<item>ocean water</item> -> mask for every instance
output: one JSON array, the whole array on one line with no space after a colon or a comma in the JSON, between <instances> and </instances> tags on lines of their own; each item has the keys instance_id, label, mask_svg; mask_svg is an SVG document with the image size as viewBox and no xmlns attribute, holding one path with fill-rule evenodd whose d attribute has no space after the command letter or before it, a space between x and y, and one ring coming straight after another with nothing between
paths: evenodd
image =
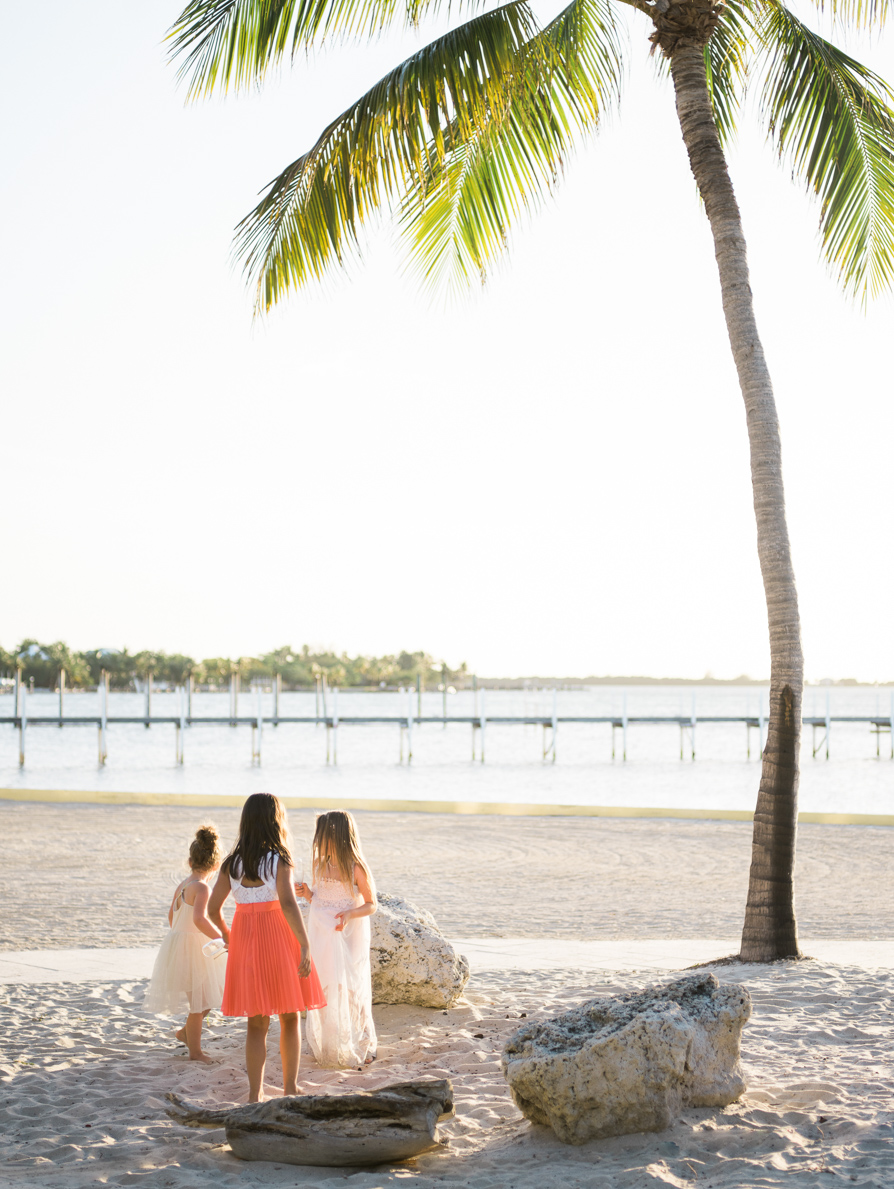
<instances>
[{"instance_id":1,"label":"ocean water","mask_svg":"<svg viewBox=\"0 0 894 1189\"><path fill-rule=\"evenodd\" d=\"M555 763L542 761L543 733L539 726L487 724L486 762L472 761L472 728L467 724L426 724L413 727L413 763L401 763L398 725L339 726L337 764L326 764L326 729L310 724L264 725L261 765L252 765L250 726L197 725L185 731L185 764L176 764L174 726L111 725L108 729L108 761L99 766L95 727L28 727L25 768L18 767L17 732L9 725L0 726L0 787L246 795L257 790L311 798L352 797L650 807L752 809L760 775L758 732L751 730L751 759L747 759L745 725L699 723L696 729L696 761L691 761L688 731L681 760L679 726L629 724L626 763L621 758L621 730L616 731L616 757L613 761L610 724L559 724ZM829 760L811 757L812 728L803 733L800 806L807 811L894 814L894 769L889 732L873 735L869 724L832 724ZM767 686L603 686L557 692L558 715L602 716L626 713L629 717L756 715L769 704ZM819 687L805 691L804 715L873 715L887 718L891 713L891 687ZM484 695L487 716L552 715L553 690L488 691ZM357 715L405 716L414 692L338 693L339 718ZM229 694L195 693L192 714L228 718ZM72 716L98 714L99 696L92 692L66 692L65 713ZM313 692L283 693L280 715L314 716ZM145 706L143 694L111 693L109 715L142 715ZM58 697L39 690L27 698L28 717L58 714ZM448 717L474 713L474 694L462 690L446 699ZM177 694L154 692L153 715L179 715ZM245 690L239 698L239 716L256 715L259 695ZM423 693L422 715L441 715L442 694ZM0 717L12 715L12 695L0 695ZM262 713L272 715L272 694L261 694Z\"/></svg>"}]
</instances>

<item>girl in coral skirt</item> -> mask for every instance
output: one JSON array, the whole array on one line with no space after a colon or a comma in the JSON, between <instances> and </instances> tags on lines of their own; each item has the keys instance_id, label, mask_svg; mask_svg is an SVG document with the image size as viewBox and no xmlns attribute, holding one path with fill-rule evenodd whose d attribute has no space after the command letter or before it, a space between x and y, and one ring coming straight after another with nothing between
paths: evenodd
<instances>
[{"instance_id":1,"label":"girl in coral skirt","mask_svg":"<svg viewBox=\"0 0 894 1189\"><path fill-rule=\"evenodd\" d=\"M223 862L208 905L208 917L228 939L229 952L222 1008L223 1015L247 1017L246 1056L250 1103L263 1100L267 1034L271 1014L279 1015L284 1095L296 1095L301 1046L298 1012L324 1008L326 1001L310 956L306 929L296 900L284 807L274 795L258 792L248 798L242 810L238 840ZM221 909L230 893L237 902L231 930L227 929Z\"/></svg>"}]
</instances>

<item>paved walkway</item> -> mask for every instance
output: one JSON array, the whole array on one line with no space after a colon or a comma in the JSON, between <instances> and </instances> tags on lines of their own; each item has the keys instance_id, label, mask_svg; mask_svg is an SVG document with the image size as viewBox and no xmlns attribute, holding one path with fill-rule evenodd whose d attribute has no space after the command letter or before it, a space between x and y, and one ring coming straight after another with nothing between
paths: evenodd
<instances>
[{"instance_id":1,"label":"paved walkway","mask_svg":"<svg viewBox=\"0 0 894 1189\"><path fill-rule=\"evenodd\" d=\"M461 939L452 939L457 949L468 957L473 970L574 969L609 971L634 969L672 971L734 953L739 939L694 939L611 941L580 941L493 938ZM104 980L139 980L150 976L156 950L142 948L39 950L0 953L0 983L11 984ZM822 961L868 968L894 968L894 941L889 940L809 939L801 941L803 952Z\"/></svg>"}]
</instances>

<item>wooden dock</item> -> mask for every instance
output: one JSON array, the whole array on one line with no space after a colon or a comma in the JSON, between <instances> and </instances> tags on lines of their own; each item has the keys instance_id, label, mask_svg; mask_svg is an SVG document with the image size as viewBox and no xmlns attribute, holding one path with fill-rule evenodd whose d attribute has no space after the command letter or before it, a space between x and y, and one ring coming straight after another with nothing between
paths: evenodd
<instances>
[{"instance_id":1,"label":"wooden dock","mask_svg":"<svg viewBox=\"0 0 894 1189\"><path fill-rule=\"evenodd\" d=\"M400 762L412 762L414 731L425 726L455 727L459 724L471 729L471 760L484 762L488 726L530 726L542 728L542 762L556 763L559 727L567 725L611 726L611 759L617 758L616 735L620 731L620 757L626 762L629 729L638 726L676 726L680 733L680 759L696 759L696 732L699 725L738 724L746 727L746 758L752 755L752 731L757 731L757 756L763 751L767 723L761 707L756 715L697 715L694 703L690 715L627 715L625 702L621 715L559 715L555 690L552 714L494 715L486 713L484 689L476 691L476 711L469 715L447 715L445 701L442 715L421 715L421 699L410 696L405 715L339 715L337 689L330 690L331 708L317 699L315 715L302 716L279 714L279 687L274 687L274 713L263 714L259 691L255 715L238 714L238 695L231 689L228 715L213 716L191 714L192 689L178 687L180 714L156 715L151 714L151 689L146 692L146 713L139 715L108 715L109 690L107 682L99 685L100 711L97 715L64 715L63 690L59 690L60 714L28 716L26 690L21 686L14 691L15 714L0 718L0 725L12 726L18 733L19 765L25 765L27 731L32 728L92 727L97 730L99 764L105 764L108 754L108 729L113 726L174 727L176 762L183 764L186 730L204 727L251 727L252 763L261 764L263 730L283 726L325 727L326 737L326 763L337 763L338 729L345 726L383 726L398 730ZM876 756L881 758L881 737L888 734L890 758L894 760L894 693L889 715L832 715L828 709L824 716L803 716L803 725L812 729L812 758L823 752L829 759L832 724L865 724L876 737Z\"/></svg>"}]
</instances>

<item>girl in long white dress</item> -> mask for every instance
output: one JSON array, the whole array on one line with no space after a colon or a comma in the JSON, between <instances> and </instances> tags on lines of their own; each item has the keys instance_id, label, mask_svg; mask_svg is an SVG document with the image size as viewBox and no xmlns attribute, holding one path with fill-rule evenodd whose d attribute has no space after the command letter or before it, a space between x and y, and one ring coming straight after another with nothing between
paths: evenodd
<instances>
[{"instance_id":1,"label":"girl in long white dress","mask_svg":"<svg viewBox=\"0 0 894 1189\"><path fill-rule=\"evenodd\" d=\"M307 1014L306 1035L312 1054L319 1065L330 1068L361 1067L375 1059L377 1042L372 1010L370 955L370 919L377 907L374 882L360 846L353 817L346 811L333 811L317 817L312 854L312 884L296 884L296 892L310 901L308 929L311 950L326 1000L326 1007Z\"/></svg>"}]
</instances>

